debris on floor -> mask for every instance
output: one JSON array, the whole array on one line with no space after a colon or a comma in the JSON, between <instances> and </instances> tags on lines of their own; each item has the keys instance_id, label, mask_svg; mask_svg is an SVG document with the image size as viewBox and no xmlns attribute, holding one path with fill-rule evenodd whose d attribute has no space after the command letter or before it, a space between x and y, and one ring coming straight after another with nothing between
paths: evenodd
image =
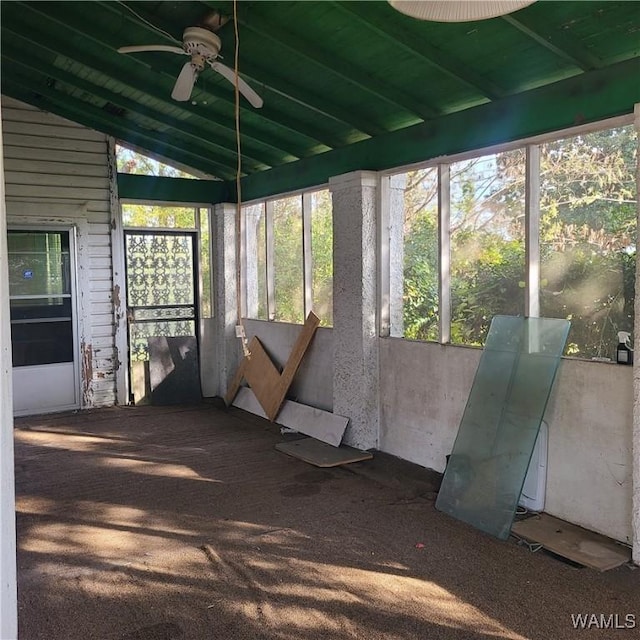
<instances>
[{"instance_id":1,"label":"debris on floor","mask_svg":"<svg viewBox=\"0 0 640 640\"><path fill-rule=\"evenodd\" d=\"M276 450L304 461L319 467L331 467L372 459L373 455L369 452L360 450L344 445L337 447L329 445L313 438L303 438L295 441L280 443L275 445Z\"/></svg>"},{"instance_id":2,"label":"debris on floor","mask_svg":"<svg viewBox=\"0 0 640 640\"><path fill-rule=\"evenodd\" d=\"M627 563L630 559L630 549L606 537L571 524L544 513L515 523L512 528L512 533L517 537L539 544L545 549L579 564L601 571L606 571Z\"/></svg>"}]
</instances>

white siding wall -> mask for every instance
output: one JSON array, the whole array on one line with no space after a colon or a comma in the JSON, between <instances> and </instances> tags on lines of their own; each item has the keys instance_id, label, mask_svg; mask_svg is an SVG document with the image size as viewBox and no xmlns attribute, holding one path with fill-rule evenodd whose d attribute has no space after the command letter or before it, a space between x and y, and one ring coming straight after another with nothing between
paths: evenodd
<instances>
[{"instance_id":1,"label":"white siding wall","mask_svg":"<svg viewBox=\"0 0 640 640\"><path fill-rule=\"evenodd\" d=\"M20 102L3 96L2 108L7 210L9 221L16 221L16 215L12 213L12 203L29 203L54 205L85 206L88 229L88 262L89 266L88 285L89 291L78 291L82 297L88 320L84 328L82 401L83 407L112 405L115 400L114 361L114 329L112 301L112 270L111 265L109 168L106 136ZM16 205L14 211L25 209Z\"/></svg>"}]
</instances>

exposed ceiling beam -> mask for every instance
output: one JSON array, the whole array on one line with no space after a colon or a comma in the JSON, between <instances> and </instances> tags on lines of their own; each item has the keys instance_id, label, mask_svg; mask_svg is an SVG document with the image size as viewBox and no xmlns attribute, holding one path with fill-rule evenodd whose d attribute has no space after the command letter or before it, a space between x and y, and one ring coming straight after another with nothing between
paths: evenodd
<instances>
[{"instance_id":1,"label":"exposed ceiling beam","mask_svg":"<svg viewBox=\"0 0 640 640\"><path fill-rule=\"evenodd\" d=\"M54 89L44 86L37 89L25 85L23 79L3 73L3 92L9 96L88 127L94 128L98 127L101 132L132 143L150 151L154 152L223 179L230 180L234 179L234 172L227 167L183 149L180 143L169 136L160 141L141 132L132 132L129 126L98 108L84 103L71 103L68 96L62 96Z\"/></svg>"},{"instance_id":2,"label":"exposed ceiling beam","mask_svg":"<svg viewBox=\"0 0 640 640\"><path fill-rule=\"evenodd\" d=\"M441 114L438 110L411 96L401 89L393 86L382 81L345 59L337 57L331 53L296 35L283 29L269 20L263 14L259 14L259 3L253 5L250 17L246 18L239 16L239 24L259 37L266 39L275 44L280 49L284 48L289 50L297 57L302 57L334 75L368 93L420 119L431 119ZM212 6L216 2L208 2Z\"/></svg>"},{"instance_id":3,"label":"exposed ceiling beam","mask_svg":"<svg viewBox=\"0 0 640 640\"><path fill-rule=\"evenodd\" d=\"M309 110L351 127L356 131L372 136L378 135L386 132L384 128L376 125L368 119L349 109L330 100L325 96L301 89L294 84L268 70L263 66L259 66L245 58L240 61L240 70L243 76L253 81L256 87L261 86L295 102ZM168 24L157 16L150 14L137 6L136 12L144 19L165 31L170 33L175 32L175 25Z\"/></svg>"},{"instance_id":4,"label":"exposed ceiling beam","mask_svg":"<svg viewBox=\"0 0 640 640\"><path fill-rule=\"evenodd\" d=\"M162 23L159 17L148 13L141 7L136 7L136 12L142 19L138 18L127 9L123 10L117 6L124 3L100 2L101 6L116 14L138 28L142 28L153 34L154 38L158 39L160 35L146 24L143 20L171 34L177 31L175 25ZM346 141L333 137L333 133L325 133L309 127L307 123L294 118L286 118L295 128L296 133L301 133L313 140L321 142L328 148L342 146ZM250 114L260 116L268 116L271 121L281 127L283 120L278 112L268 107L268 100L265 100L265 106L258 110L252 108L250 109L243 104L241 98L241 104ZM259 85L261 82L260 78L252 78L250 74L244 74L244 64L240 65L242 74ZM190 25L183 25L179 28L180 33L175 36L180 43L183 28ZM216 93L214 99L230 100ZM326 114L334 120L341 120L335 115ZM296 101L306 108L310 108L309 104Z\"/></svg>"},{"instance_id":5,"label":"exposed ceiling beam","mask_svg":"<svg viewBox=\"0 0 640 640\"><path fill-rule=\"evenodd\" d=\"M501 19L514 27L552 53L575 66L585 71L601 68L603 64L601 60L590 52L566 30L561 32L551 29L545 24L529 15L522 15L522 12L518 12L517 17L512 14L502 16Z\"/></svg>"},{"instance_id":6,"label":"exposed ceiling beam","mask_svg":"<svg viewBox=\"0 0 640 640\"><path fill-rule=\"evenodd\" d=\"M2 40L2 54L16 63L24 65L53 77L120 106L163 124L194 138L199 142L203 142L218 148L226 155L235 156L235 135L220 136L220 130L215 131L211 128L205 129L191 125L191 120L176 118L155 107L147 107L137 101L55 66L43 51L28 40L13 33L5 33ZM243 156L254 163L271 166L282 164L283 156L290 155L283 151L275 154L262 146L259 151L251 142L251 138L245 138L244 149L254 149ZM140 91L139 84L135 86L122 82L122 86L134 91ZM261 158L250 155L257 151ZM23 56L26 49L30 51L29 56ZM202 119L204 124L208 124L208 120ZM91 67L85 67L92 73Z\"/></svg>"},{"instance_id":7,"label":"exposed ceiling beam","mask_svg":"<svg viewBox=\"0 0 640 640\"><path fill-rule=\"evenodd\" d=\"M330 177L357 170L385 170L408 165L447 155L469 151L561 130L576 125L632 113L634 104L640 103L640 84L629 81L638 76L638 59L633 59L590 72L467 110L446 115L434 122L422 123L372 139L361 141L350 146L246 177L242 181L242 193L245 201L266 197L280 193L325 184Z\"/></svg>"},{"instance_id":8,"label":"exposed ceiling beam","mask_svg":"<svg viewBox=\"0 0 640 640\"><path fill-rule=\"evenodd\" d=\"M52 21L56 26L56 31L68 30L75 35L75 40L84 40L88 46L96 45L103 49L108 56L101 63L106 66L112 66L116 57L125 58L144 66L148 74L149 66L136 57L140 54L128 55L118 54L116 48L124 43L113 41L113 36L107 34L99 20L89 21L78 13L71 12L62 19L55 11L55 6L45 2L29 4L21 2L11 2L10 5L19 5L21 9L35 14L40 20L44 19ZM329 148L342 145L342 140L335 138L333 134L314 127L293 117L288 117L285 122L281 114L267 106L257 109L247 106L242 100L240 106L241 110L250 113L253 120L263 120L273 127L287 129L298 136L303 135ZM228 90L223 84L216 85L216 93L205 92L201 85L198 90L207 97L207 101L226 103L229 108L234 108L234 94L230 82ZM173 84L175 76L154 68L154 74ZM60 53L64 55L66 44L60 48ZM117 2L98 6L117 5ZM53 13L49 13L46 9L53 9ZM50 32L44 39L51 38ZM136 23L141 27L145 23ZM141 72L141 65L136 69Z\"/></svg>"},{"instance_id":9,"label":"exposed ceiling beam","mask_svg":"<svg viewBox=\"0 0 640 640\"><path fill-rule=\"evenodd\" d=\"M131 199L153 201L204 204L213 204L229 201L229 182L213 180L197 180L168 177L160 177L134 174L118 173L117 177L119 198L124 199Z\"/></svg>"},{"instance_id":10,"label":"exposed ceiling beam","mask_svg":"<svg viewBox=\"0 0 640 640\"><path fill-rule=\"evenodd\" d=\"M386 132L386 130L362 117L357 111L347 109L318 94L298 87L270 71L265 67L258 66L249 61L245 60L240 65L242 72L260 84L284 97L293 101L312 111L333 119L354 128L357 132L361 132L369 136L374 136Z\"/></svg>"},{"instance_id":11,"label":"exposed ceiling beam","mask_svg":"<svg viewBox=\"0 0 640 640\"><path fill-rule=\"evenodd\" d=\"M147 80L145 75L139 74L140 65L126 56L122 55L117 57L117 63L110 63L120 78L126 78L135 82L136 89L147 94L173 110L179 109L191 117L196 117L199 125L204 127L209 131L215 131L214 127L228 130L230 135L235 135L235 120L213 112L203 111L203 107L193 105L189 102L175 102L170 99L171 84L167 84L164 91L157 83ZM85 66L99 71L105 67L105 61L87 51L74 46L68 42L63 46L57 43L52 43L34 27L23 28L12 18L10 27L5 19L2 25L2 31L23 39L28 45L28 51L42 49L53 55L80 61ZM259 132L255 127L242 122L242 139L248 139L277 151L284 156L303 157L311 155L310 149L294 143L289 143L266 132ZM24 38L24 33L30 33L30 39Z\"/></svg>"},{"instance_id":12,"label":"exposed ceiling beam","mask_svg":"<svg viewBox=\"0 0 640 640\"><path fill-rule=\"evenodd\" d=\"M344 14L354 18L380 36L393 43L394 47L419 56L426 63L472 89L483 97L493 100L506 96L507 92L489 80L472 73L469 67L452 56L429 44L426 40L407 31L399 25L376 14L369 5L363 5L358 2L331 2L333 6Z\"/></svg>"},{"instance_id":13,"label":"exposed ceiling beam","mask_svg":"<svg viewBox=\"0 0 640 640\"><path fill-rule=\"evenodd\" d=\"M234 169L237 155L232 144L225 145L208 138L204 138L201 131L181 121L144 106L135 101L101 87L51 65L43 65L41 61L36 61L34 54L25 56L18 52L10 53L6 48L6 37L3 43L3 57L10 59L14 68L31 69L46 78L52 78L129 111L133 114L138 114L155 123L171 127L178 138L184 138L185 147L194 150L200 150L200 155L208 153L214 155L221 163ZM245 173L264 170L272 166L267 163L242 153L242 157ZM154 136L161 137L166 133L157 129ZM127 119L127 121L135 125L135 120ZM153 131L146 131L151 136Z\"/></svg>"}]
</instances>

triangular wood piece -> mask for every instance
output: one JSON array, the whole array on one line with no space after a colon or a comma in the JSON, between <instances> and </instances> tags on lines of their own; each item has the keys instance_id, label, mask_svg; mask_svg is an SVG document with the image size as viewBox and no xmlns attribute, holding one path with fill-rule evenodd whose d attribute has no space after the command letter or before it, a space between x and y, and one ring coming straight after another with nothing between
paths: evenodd
<instances>
[{"instance_id":1,"label":"triangular wood piece","mask_svg":"<svg viewBox=\"0 0 640 640\"><path fill-rule=\"evenodd\" d=\"M249 355L244 357L231 383L225 399L227 406L231 405L239 389L243 378L247 380L269 420L273 421L278 414L290 386L320 322L319 318L312 312L310 312L294 345L291 353L282 372L278 372L259 339L254 336L249 345Z\"/></svg>"}]
</instances>

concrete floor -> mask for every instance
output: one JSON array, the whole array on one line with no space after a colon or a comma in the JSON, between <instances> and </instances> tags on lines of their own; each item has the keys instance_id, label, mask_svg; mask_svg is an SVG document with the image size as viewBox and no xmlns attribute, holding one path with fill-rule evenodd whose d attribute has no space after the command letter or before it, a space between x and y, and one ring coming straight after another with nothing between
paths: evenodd
<instances>
[{"instance_id":1,"label":"concrete floor","mask_svg":"<svg viewBox=\"0 0 640 640\"><path fill-rule=\"evenodd\" d=\"M18 420L16 426L16 460L20 639L46 640L309 639L448 639L495 638L557 640L568 638L638 638L640 625L640 571L625 566L603 574L573 567L541 552L534 554L512 542L499 542L434 510L437 479L428 472L385 456L347 468L318 469L273 450L282 437L273 425L235 409L227 411L205 404L194 407L117 408ZM617 627L630 625L627 613L636 617L638 628L575 631L571 614L617 615Z\"/></svg>"}]
</instances>

